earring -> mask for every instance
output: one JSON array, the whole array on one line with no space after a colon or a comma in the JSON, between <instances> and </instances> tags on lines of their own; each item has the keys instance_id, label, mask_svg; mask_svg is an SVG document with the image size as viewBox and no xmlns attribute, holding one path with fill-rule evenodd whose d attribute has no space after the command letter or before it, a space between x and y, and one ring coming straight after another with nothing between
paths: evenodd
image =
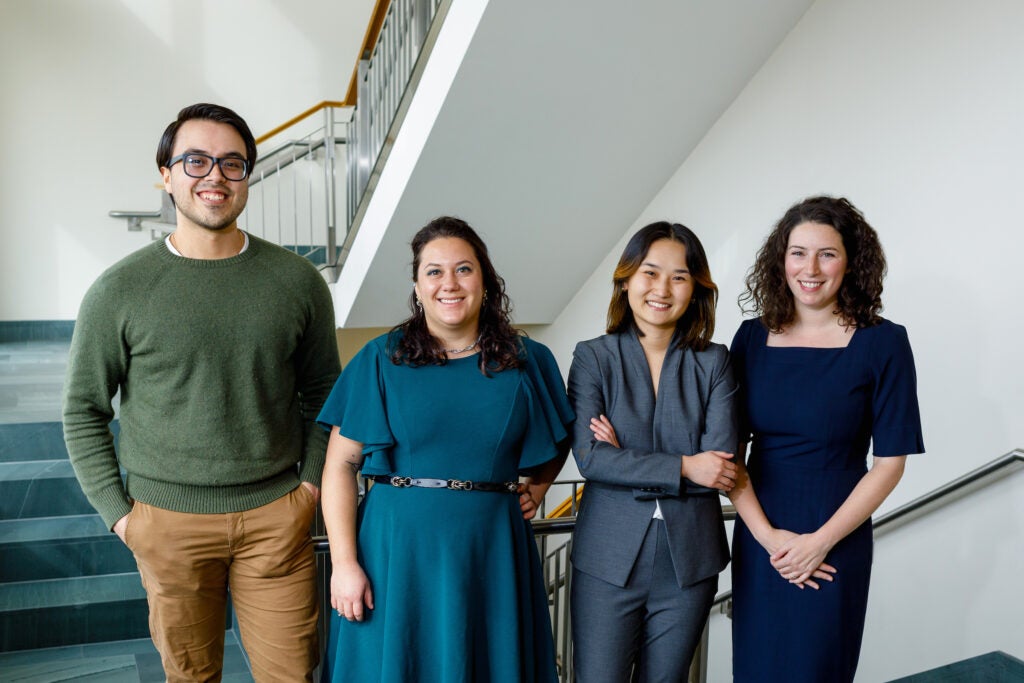
<instances>
[{"instance_id":1,"label":"earring","mask_svg":"<svg viewBox=\"0 0 1024 683\"><path fill-rule=\"evenodd\" d=\"M416 297L416 302L415 302L418 309L422 310L423 306L419 296Z\"/></svg>"}]
</instances>

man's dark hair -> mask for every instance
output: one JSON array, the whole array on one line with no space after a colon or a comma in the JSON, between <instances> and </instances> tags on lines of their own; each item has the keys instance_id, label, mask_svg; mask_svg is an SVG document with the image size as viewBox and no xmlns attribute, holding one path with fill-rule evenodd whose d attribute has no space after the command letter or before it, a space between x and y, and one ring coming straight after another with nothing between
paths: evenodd
<instances>
[{"instance_id":1,"label":"man's dark hair","mask_svg":"<svg viewBox=\"0 0 1024 683\"><path fill-rule=\"evenodd\" d=\"M246 150L246 161L250 174L257 160L257 151L255 139L247 124L239 115L229 108L214 104L204 103L197 103L181 109L176 120L169 124L161 137L156 154L156 161L158 168L166 167L172 157L176 135L180 128L185 122L196 119L213 121L230 125L238 132L244 143Z\"/></svg>"}]
</instances>

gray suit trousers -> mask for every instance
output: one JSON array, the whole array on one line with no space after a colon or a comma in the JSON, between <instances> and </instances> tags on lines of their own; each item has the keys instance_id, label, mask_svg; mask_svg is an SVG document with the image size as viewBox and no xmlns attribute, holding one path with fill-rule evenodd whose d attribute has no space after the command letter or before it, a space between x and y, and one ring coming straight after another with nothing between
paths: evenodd
<instances>
[{"instance_id":1,"label":"gray suit trousers","mask_svg":"<svg viewBox=\"0 0 1024 683\"><path fill-rule=\"evenodd\" d=\"M575 680L579 683L626 683L630 681L677 683L685 682L690 664L705 625L717 590L718 576L714 575L691 585L679 588L668 545L668 539L664 522L652 519L644 537L640 552L625 587L617 586L574 568L572 576L571 601Z\"/></svg>"}]
</instances>

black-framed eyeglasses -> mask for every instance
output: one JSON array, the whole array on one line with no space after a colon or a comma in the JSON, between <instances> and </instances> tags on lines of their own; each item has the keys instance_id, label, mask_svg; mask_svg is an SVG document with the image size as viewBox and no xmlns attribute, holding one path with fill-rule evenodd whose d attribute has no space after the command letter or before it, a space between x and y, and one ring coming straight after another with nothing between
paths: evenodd
<instances>
[{"instance_id":1,"label":"black-framed eyeglasses","mask_svg":"<svg viewBox=\"0 0 1024 683\"><path fill-rule=\"evenodd\" d=\"M194 178L204 178L210 174L215 164L219 166L221 173L226 180L239 181L244 180L248 174L248 162L244 159L232 156L219 158L199 153L186 153L173 157L167 164L168 169L181 160L185 174Z\"/></svg>"}]
</instances>

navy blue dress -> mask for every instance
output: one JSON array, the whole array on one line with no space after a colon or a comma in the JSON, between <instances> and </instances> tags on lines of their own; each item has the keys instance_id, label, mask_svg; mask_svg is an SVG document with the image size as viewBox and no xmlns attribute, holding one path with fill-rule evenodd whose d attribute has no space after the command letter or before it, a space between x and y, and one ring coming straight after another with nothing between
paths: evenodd
<instances>
[{"instance_id":1,"label":"navy blue dress","mask_svg":"<svg viewBox=\"0 0 1024 683\"><path fill-rule=\"evenodd\" d=\"M846 348L767 347L767 328L758 320L746 320L737 331L731 349L736 375L741 387L741 438L750 442L747 465L753 487L771 525L798 533L814 532L834 514L866 472L869 443L875 457L923 453L914 361L905 328L888 321L855 331ZM737 519L733 543L733 669L735 681L807 683L852 681L857 665L865 619L873 546L871 522L865 522L830 550L825 561L838 569L834 582L820 581L821 590L801 589L786 582L770 564L768 553Z\"/></svg>"},{"instance_id":2,"label":"navy blue dress","mask_svg":"<svg viewBox=\"0 0 1024 683\"><path fill-rule=\"evenodd\" d=\"M323 681L414 683L554 683L556 670L546 591L531 525L523 520L517 494L425 488L397 488L379 483L371 487L357 511L357 543L360 562L372 585L375 607L363 622L349 622L331 612L328 645L323 666ZM338 425L342 435L364 444L363 474L500 482L518 480L518 476L566 452L573 415L556 362L547 347L523 338L526 367L483 375L476 355L420 367L393 364L386 334L368 343L346 367L317 419L324 425Z\"/></svg>"}]
</instances>

